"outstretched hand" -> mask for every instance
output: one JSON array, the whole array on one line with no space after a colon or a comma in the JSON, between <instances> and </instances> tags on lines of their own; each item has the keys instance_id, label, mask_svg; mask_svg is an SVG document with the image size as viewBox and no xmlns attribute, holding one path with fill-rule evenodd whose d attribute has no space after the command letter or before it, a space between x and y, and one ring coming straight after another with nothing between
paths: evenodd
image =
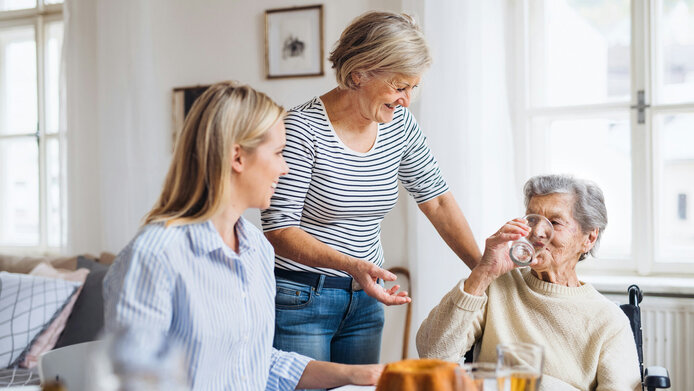
<instances>
[{"instance_id":1,"label":"outstretched hand","mask_svg":"<svg viewBox=\"0 0 694 391\"><path fill-rule=\"evenodd\" d=\"M361 286L365 293L386 305L399 305L411 302L411 299L406 291L402 291L398 292L400 285L394 285L391 289L386 289L376 282L379 278L385 281L393 281L397 279L396 275L367 261L359 260L353 268L349 272L352 276Z\"/></svg>"}]
</instances>

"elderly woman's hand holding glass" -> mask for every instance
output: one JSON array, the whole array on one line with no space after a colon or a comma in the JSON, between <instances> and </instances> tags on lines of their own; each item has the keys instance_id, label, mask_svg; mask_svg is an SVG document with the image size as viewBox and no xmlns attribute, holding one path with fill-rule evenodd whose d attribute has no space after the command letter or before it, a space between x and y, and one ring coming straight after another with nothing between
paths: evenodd
<instances>
[{"instance_id":1,"label":"elderly woman's hand holding glass","mask_svg":"<svg viewBox=\"0 0 694 391\"><path fill-rule=\"evenodd\" d=\"M566 176L550 175L530 178L524 186L526 213L543 216L553 227L553 236L548 229L539 229L535 224L536 217L518 218L507 222L487 240L481 262L472 270L470 275L453 288L431 312L418 331L417 347L421 356L458 361L475 342L479 345L476 361L495 362L497 345L518 342L530 343L545 347L545 362L540 389L553 389L559 384L586 390L640 389L640 377L635 345L628 320L619 308L589 285L579 280L575 268L589 253L594 255L607 222L607 212L602 191L593 183ZM510 259L509 243L528 237L535 255L528 267L520 267ZM530 234L530 227L535 226L536 234Z\"/></svg>"}]
</instances>

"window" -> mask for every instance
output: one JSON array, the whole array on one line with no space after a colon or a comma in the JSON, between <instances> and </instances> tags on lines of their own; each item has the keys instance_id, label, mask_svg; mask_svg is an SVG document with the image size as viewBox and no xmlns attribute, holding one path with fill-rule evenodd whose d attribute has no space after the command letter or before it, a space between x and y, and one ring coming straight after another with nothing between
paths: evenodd
<instances>
[{"instance_id":1,"label":"window","mask_svg":"<svg viewBox=\"0 0 694 391\"><path fill-rule=\"evenodd\" d=\"M609 222L601 243L599 262L588 262L584 267L636 272L640 274L692 272L694 264L694 219L689 218L687 208L688 194L694 194L694 0L526 0L519 11L520 31L519 91L517 155L524 164L520 169L524 178L543 173L568 173L595 181L605 193Z\"/></svg>"},{"instance_id":2,"label":"window","mask_svg":"<svg viewBox=\"0 0 694 391\"><path fill-rule=\"evenodd\" d=\"M63 180L65 173L62 163L64 129L61 129L59 117L60 105L59 83L63 30L61 1L38 0L0 0L0 249L7 251L49 252L58 250L65 245L64 215L65 203Z\"/></svg>"}]
</instances>

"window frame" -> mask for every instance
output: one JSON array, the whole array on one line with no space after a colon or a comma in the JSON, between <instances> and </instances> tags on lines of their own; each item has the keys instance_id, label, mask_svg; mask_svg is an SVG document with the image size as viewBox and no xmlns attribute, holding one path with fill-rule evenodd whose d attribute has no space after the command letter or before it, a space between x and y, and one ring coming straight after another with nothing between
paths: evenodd
<instances>
[{"instance_id":1,"label":"window frame","mask_svg":"<svg viewBox=\"0 0 694 391\"><path fill-rule=\"evenodd\" d=\"M694 102L673 104L659 104L653 100L656 86L658 53L657 40L659 31L657 25L660 0L631 0L631 81L629 101L579 105L531 107L530 74L529 2L534 0L522 0L515 10L515 40L511 43L515 48L516 66L514 90L515 154L517 188L521 187L526 179L531 175L530 142L533 118L544 117L552 120L630 111L631 165L632 229L630 254L628 258L602 258L599 254L597 262L579 263L580 270L590 273L613 273L644 276L671 275L694 277L694 261L684 262L657 258L658 232L655 216L658 200L657 183L659 179L653 171L657 160L656 137L653 118L659 114L671 114L694 113ZM645 109L645 120L643 124L638 123L636 110L638 91L644 91L645 103L650 106Z\"/></svg>"},{"instance_id":2,"label":"window frame","mask_svg":"<svg viewBox=\"0 0 694 391\"><path fill-rule=\"evenodd\" d=\"M46 133L46 61L45 57L46 45L46 25L59 21L64 21L63 12L63 3L55 4L45 4L44 0L38 0L35 8L6 11L0 11L0 28L6 28L24 26L31 26L34 30L36 44L37 112L38 125L36 133L27 133L4 135L0 135L0 140L17 139L35 137L38 145L38 176L39 198L38 202L39 228L39 240L37 245L31 246L0 246L0 252L12 254L58 254L66 245L66 195L65 130L60 127L56 133ZM48 194L47 171L47 145L49 140L57 140L59 148L59 174L60 210L59 217L61 229L60 243L58 247L48 245Z\"/></svg>"}]
</instances>

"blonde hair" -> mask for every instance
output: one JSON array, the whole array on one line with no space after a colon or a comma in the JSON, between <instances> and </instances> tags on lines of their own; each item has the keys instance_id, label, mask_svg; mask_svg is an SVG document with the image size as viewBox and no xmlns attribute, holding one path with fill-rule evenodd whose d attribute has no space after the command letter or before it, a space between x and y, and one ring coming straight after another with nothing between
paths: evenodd
<instances>
[{"instance_id":1,"label":"blonde hair","mask_svg":"<svg viewBox=\"0 0 694 391\"><path fill-rule=\"evenodd\" d=\"M284 116L284 110L267 96L246 85L231 81L213 84L196 100L186 118L182 131L179 136L161 195L153 208L145 217L144 223L165 222L167 226L199 222L207 220L217 211L229 192L227 179L231 174L232 149L235 144L251 151L263 141L270 128Z\"/></svg>"},{"instance_id":2,"label":"blonde hair","mask_svg":"<svg viewBox=\"0 0 694 391\"><path fill-rule=\"evenodd\" d=\"M400 14L389 12L368 12L355 19L343 32L329 58L336 73L337 82L340 87L346 89L356 89L357 85L352 78L352 74L356 73L367 77L382 73L389 73L402 74L408 76L420 76L432 62L428 47L421 30L412 17L406 14Z\"/></svg>"}]
</instances>

